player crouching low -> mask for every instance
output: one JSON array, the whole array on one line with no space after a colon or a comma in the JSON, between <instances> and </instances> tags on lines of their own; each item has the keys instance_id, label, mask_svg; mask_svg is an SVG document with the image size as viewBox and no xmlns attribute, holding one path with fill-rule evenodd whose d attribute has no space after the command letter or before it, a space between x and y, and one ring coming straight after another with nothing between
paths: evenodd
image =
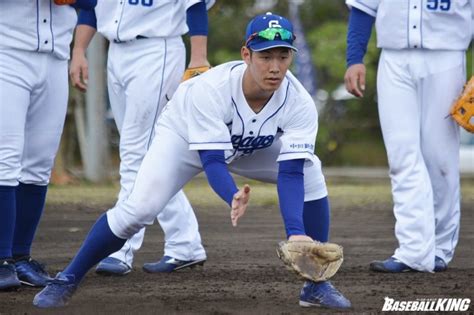
<instances>
[{"instance_id":1,"label":"player crouching low","mask_svg":"<svg viewBox=\"0 0 474 315\"><path fill-rule=\"evenodd\" d=\"M238 190L229 171L253 179L277 184L279 200L289 244L323 242L328 241L329 223L329 208L326 186L319 159L313 154L318 124L317 112L313 100L298 80L288 71L295 49L292 44L294 39L291 23L283 17L269 13L255 17L247 26L246 43L241 50L243 61L229 62L214 68L197 78L186 81L180 86L158 120L155 138L140 167L133 190L128 199L120 202L97 220L78 253L69 265L42 291L35 296L33 303L42 308L65 306L88 270L108 255L122 247L126 239L146 225L151 224L167 203L187 182L204 170L210 185L219 196L231 206L231 220L234 227L247 208L250 191L248 184ZM300 296L300 306L321 306L331 308L349 308L352 304L328 281L305 281Z\"/></svg>"}]
</instances>

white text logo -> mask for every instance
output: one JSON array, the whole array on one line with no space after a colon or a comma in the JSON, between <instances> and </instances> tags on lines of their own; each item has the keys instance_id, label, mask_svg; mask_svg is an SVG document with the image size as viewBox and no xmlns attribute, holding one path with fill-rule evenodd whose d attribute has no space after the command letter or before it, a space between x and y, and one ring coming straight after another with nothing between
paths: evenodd
<instances>
[{"instance_id":1,"label":"white text logo","mask_svg":"<svg viewBox=\"0 0 474 315\"><path fill-rule=\"evenodd\" d=\"M430 311L439 312L466 311L469 309L471 300L468 298L435 298L419 299L411 301L397 301L393 298L385 297L384 305L383 306L382 311Z\"/></svg>"}]
</instances>

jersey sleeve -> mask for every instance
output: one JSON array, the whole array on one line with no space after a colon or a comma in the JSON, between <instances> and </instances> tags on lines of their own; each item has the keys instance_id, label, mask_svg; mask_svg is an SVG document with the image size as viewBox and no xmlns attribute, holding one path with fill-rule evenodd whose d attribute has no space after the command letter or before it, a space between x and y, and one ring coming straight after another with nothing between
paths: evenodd
<instances>
[{"instance_id":1,"label":"jersey sleeve","mask_svg":"<svg viewBox=\"0 0 474 315\"><path fill-rule=\"evenodd\" d=\"M379 4L380 4L380 0L346 0L346 3L349 7L350 8L354 7L374 17L376 17Z\"/></svg>"},{"instance_id":2,"label":"jersey sleeve","mask_svg":"<svg viewBox=\"0 0 474 315\"><path fill-rule=\"evenodd\" d=\"M232 146L230 132L225 122L227 108L222 97L219 92L207 84L203 80L199 80L191 88L186 100L189 107L187 120L188 122L188 138L190 150L232 150Z\"/></svg>"},{"instance_id":3,"label":"jersey sleeve","mask_svg":"<svg viewBox=\"0 0 474 315\"><path fill-rule=\"evenodd\" d=\"M302 104L296 108L289 107L288 113L285 115L287 118L285 123L280 126L283 131L283 134L280 139L282 143L279 156L276 162L295 159L304 159L308 162L313 162L317 159L314 154L315 143L318 126L318 115L314 103L308 101L304 104Z\"/></svg>"}]
</instances>

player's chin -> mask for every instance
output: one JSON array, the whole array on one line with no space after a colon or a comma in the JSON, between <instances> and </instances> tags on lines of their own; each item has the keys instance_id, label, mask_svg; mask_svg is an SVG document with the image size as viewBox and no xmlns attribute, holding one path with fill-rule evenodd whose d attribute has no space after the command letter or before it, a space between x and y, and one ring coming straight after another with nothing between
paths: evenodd
<instances>
[{"instance_id":1,"label":"player's chin","mask_svg":"<svg viewBox=\"0 0 474 315\"><path fill-rule=\"evenodd\" d=\"M278 79L266 79L265 82L264 86L266 90L270 91L274 91L277 90L280 86L282 82L282 80Z\"/></svg>"}]
</instances>

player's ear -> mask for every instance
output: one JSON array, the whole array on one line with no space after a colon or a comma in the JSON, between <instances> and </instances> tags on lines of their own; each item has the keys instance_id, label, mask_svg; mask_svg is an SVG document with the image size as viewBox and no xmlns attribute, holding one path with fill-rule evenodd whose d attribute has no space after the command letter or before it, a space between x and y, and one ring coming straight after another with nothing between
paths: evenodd
<instances>
[{"instance_id":1,"label":"player's ear","mask_svg":"<svg viewBox=\"0 0 474 315\"><path fill-rule=\"evenodd\" d=\"M250 62L251 55L252 53L249 48L248 48L244 46L241 49L241 56L243 61L247 64L251 63Z\"/></svg>"}]
</instances>

